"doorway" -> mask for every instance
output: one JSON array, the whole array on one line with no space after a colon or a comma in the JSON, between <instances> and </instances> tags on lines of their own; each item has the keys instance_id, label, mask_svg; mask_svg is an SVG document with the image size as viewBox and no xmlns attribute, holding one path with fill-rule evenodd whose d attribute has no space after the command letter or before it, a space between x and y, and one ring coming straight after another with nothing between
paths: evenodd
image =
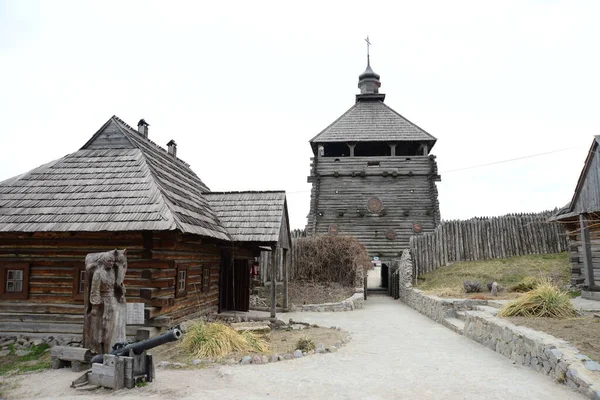
<instances>
[{"instance_id":1,"label":"doorway","mask_svg":"<svg viewBox=\"0 0 600 400\"><path fill-rule=\"evenodd\" d=\"M221 276L220 311L249 311L250 281L251 265L248 260L242 259L236 259L232 260L227 256L223 256L222 261Z\"/></svg>"}]
</instances>

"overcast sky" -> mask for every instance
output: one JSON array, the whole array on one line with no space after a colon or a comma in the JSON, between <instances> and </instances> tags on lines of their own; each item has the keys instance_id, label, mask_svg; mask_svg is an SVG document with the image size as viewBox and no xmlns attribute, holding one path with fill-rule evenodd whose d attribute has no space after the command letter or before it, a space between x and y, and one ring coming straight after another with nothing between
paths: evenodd
<instances>
[{"instance_id":1,"label":"overcast sky","mask_svg":"<svg viewBox=\"0 0 600 400\"><path fill-rule=\"evenodd\" d=\"M443 182L438 184L442 219L538 211L564 205L570 200L593 136L600 134L600 1L339 1L152 2L148 1L0 1L0 181L77 150L114 114L135 126L141 117L150 123L149 137L161 146L175 138L179 154L213 191L286 189L292 228L304 227L309 207L310 185L306 182L312 153L308 141L353 105L359 76L366 67L365 36L370 36L372 68L380 75L386 104L439 139L432 152L436 155ZM479 165L548 152L554 153L488 166Z\"/></svg>"}]
</instances>

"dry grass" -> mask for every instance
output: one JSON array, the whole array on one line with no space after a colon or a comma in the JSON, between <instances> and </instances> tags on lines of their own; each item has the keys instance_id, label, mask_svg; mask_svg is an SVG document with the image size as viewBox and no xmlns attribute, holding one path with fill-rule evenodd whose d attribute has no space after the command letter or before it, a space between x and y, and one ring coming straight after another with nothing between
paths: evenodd
<instances>
[{"instance_id":1,"label":"dry grass","mask_svg":"<svg viewBox=\"0 0 600 400\"><path fill-rule=\"evenodd\" d=\"M498 315L502 317L522 316L527 317L571 318L577 316L570 299L568 292L563 291L549 280L541 283L533 290L526 293L520 298L509 303L502 308Z\"/></svg>"},{"instance_id":2,"label":"dry grass","mask_svg":"<svg viewBox=\"0 0 600 400\"><path fill-rule=\"evenodd\" d=\"M229 326L219 323L206 323L202 320L198 320L189 325L180 345L183 349L197 357L204 358L208 358L223 357L234 352L265 352L269 350L267 342L255 335L249 332L238 333Z\"/></svg>"},{"instance_id":3,"label":"dry grass","mask_svg":"<svg viewBox=\"0 0 600 400\"><path fill-rule=\"evenodd\" d=\"M518 284L525 278L530 277L538 279L544 279L549 277L554 281L560 284L565 284L569 282L570 274L570 265L567 252L559 254L533 255L515 257L504 259L467 262L459 262L447 267L442 267L433 272L423 275L419 280L417 287L428 293L444 297L469 297L478 296L483 294L466 295L462 285L465 280L480 282L485 289L487 284L495 281L504 288L509 288ZM515 298L519 295L505 291L495 298Z\"/></svg>"}]
</instances>

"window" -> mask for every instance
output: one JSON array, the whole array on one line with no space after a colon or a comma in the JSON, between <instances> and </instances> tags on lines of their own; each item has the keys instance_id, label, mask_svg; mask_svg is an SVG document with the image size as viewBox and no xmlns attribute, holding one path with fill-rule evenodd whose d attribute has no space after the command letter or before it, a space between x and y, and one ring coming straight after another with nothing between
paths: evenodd
<instances>
[{"instance_id":1,"label":"window","mask_svg":"<svg viewBox=\"0 0 600 400\"><path fill-rule=\"evenodd\" d=\"M0 265L0 298L5 299L28 299L29 269L29 265L26 263L14 263L12 264L8 264Z\"/></svg>"},{"instance_id":2,"label":"window","mask_svg":"<svg viewBox=\"0 0 600 400\"><path fill-rule=\"evenodd\" d=\"M175 297L183 297L187 295L188 281L189 276L188 275L188 266L178 265L177 267L176 284Z\"/></svg>"},{"instance_id":3,"label":"window","mask_svg":"<svg viewBox=\"0 0 600 400\"><path fill-rule=\"evenodd\" d=\"M209 291L210 285L210 267L205 267L203 268L202 285L202 292L206 293Z\"/></svg>"},{"instance_id":4,"label":"window","mask_svg":"<svg viewBox=\"0 0 600 400\"><path fill-rule=\"evenodd\" d=\"M85 284L85 265L78 265L73 267L73 299L78 300L84 300Z\"/></svg>"}]
</instances>

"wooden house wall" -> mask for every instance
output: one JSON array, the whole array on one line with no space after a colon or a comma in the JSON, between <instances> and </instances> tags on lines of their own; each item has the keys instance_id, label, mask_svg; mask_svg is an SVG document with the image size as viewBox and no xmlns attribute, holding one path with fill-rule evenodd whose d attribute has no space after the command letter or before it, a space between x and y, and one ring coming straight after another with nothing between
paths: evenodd
<instances>
[{"instance_id":1,"label":"wooden house wall","mask_svg":"<svg viewBox=\"0 0 600 400\"><path fill-rule=\"evenodd\" d=\"M600 146L594 145L590 159L586 165L587 171L584 171L585 175L584 181L580 185L575 203L572 208L572 213L577 214L599 212L600 210Z\"/></svg>"},{"instance_id":2,"label":"wooden house wall","mask_svg":"<svg viewBox=\"0 0 600 400\"><path fill-rule=\"evenodd\" d=\"M572 268L572 284L583 284L588 285L587 278L587 273L584 266L584 246L581 239L580 228L578 224L568 224L570 245L569 250L570 260ZM594 276L594 286L600 286L600 226L591 223L589 230L590 230L590 244Z\"/></svg>"},{"instance_id":3,"label":"wooden house wall","mask_svg":"<svg viewBox=\"0 0 600 400\"><path fill-rule=\"evenodd\" d=\"M307 234L312 235L328 234L331 225L336 225L338 234L355 236L367 249L370 256L397 257L409 244L409 240L413 234L413 223L421 224L424 232L432 231L439 222L439 207L435 182L438 178L436 162L434 156L389 156L387 157L323 157L314 159L308 181L313 183L311 194L311 209L308 219ZM377 197L382 201L385 211L381 213L373 213L368 210L367 203L371 197ZM386 236L387 231L393 231L396 236L389 240ZM378 166L369 166L375 162L379 162ZM317 216L320 211L323 215Z\"/></svg>"},{"instance_id":4,"label":"wooden house wall","mask_svg":"<svg viewBox=\"0 0 600 400\"><path fill-rule=\"evenodd\" d=\"M84 267L85 256L89 253L106 251L114 249L127 249L128 268L125 282L127 293L127 302L141 302L145 304L146 326L168 326L181 317L218 310L219 276L221 257L221 247L213 243L206 243L196 235L184 235L174 232L116 232L88 233L80 232L75 233L0 233L0 266L13 262L24 262L29 264L29 297L25 300L0 300L0 332L13 332L81 334L82 330L83 299L74 298L74 276L76 269ZM188 267L188 287L187 296L175 297L176 272L178 266ZM203 267L210 267L210 284L207 292L201 290L202 271Z\"/></svg>"}]
</instances>

